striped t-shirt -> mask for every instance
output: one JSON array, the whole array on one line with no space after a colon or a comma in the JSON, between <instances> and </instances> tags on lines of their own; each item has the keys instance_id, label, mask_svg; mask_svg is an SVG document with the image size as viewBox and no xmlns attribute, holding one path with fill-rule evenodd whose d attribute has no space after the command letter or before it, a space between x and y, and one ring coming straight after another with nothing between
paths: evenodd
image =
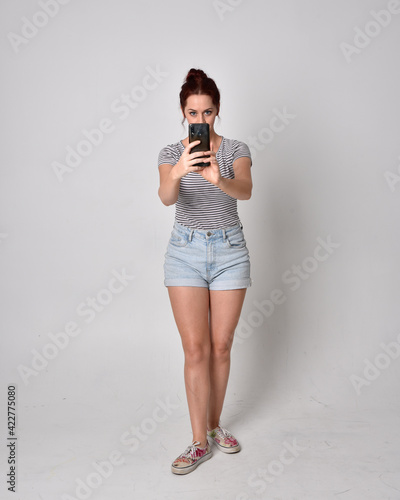
<instances>
[{"instance_id":1,"label":"striped t-shirt","mask_svg":"<svg viewBox=\"0 0 400 500\"><path fill-rule=\"evenodd\" d=\"M175 220L185 226L196 229L219 229L233 226L240 222L237 210L237 199L230 196L195 172L191 172L181 178L178 198L175 210ZM250 151L247 145L243 142L222 137L221 143L216 155L222 177L231 179L235 178L233 167L234 161L241 157L251 157ZM165 147L159 152L158 165L165 164L175 165L179 160L185 148L181 141Z\"/></svg>"}]
</instances>

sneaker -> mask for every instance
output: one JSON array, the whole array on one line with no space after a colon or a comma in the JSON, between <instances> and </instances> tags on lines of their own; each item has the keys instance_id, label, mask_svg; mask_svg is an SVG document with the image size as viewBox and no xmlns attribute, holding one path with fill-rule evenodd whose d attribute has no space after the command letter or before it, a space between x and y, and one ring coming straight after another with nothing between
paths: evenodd
<instances>
[{"instance_id":1,"label":"sneaker","mask_svg":"<svg viewBox=\"0 0 400 500\"><path fill-rule=\"evenodd\" d=\"M191 472L201 463L211 458L212 454L212 451L209 443L207 441L207 446L204 448L199 448L200 442L194 440L191 445L180 455L176 459L172 464L171 469L173 473L178 474L186 474Z\"/></svg>"},{"instance_id":2,"label":"sneaker","mask_svg":"<svg viewBox=\"0 0 400 500\"><path fill-rule=\"evenodd\" d=\"M240 451L241 447L236 438L228 431L219 425L215 429L211 430L207 429L207 435L213 439L218 448L222 451L226 453L235 453Z\"/></svg>"}]
</instances>

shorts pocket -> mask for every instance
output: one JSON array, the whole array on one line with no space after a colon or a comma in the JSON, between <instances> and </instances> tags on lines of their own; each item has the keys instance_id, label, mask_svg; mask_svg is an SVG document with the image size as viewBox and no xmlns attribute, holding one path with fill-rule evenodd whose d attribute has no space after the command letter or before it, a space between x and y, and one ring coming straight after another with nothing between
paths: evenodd
<instances>
[{"instance_id":1,"label":"shorts pocket","mask_svg":"<svg viewBox=\"0 0 400 500\"><path fill-rule=\"evenodd\" d=\"M169 241L172 246L179 247L184 247L187 245L189 241L188 234L182 233L178 231L175 229L173 229L171 234L170 241Z\"/></svg>"},{"instance_id":2,"label":"shorts pocket","mask_svg":"<svg viewBox=\"0 0 400 500\"><path fill-rule=\"evenodd\" d=\"M226 235L226 240L229 247L236 248L244 248L246 245L246 243L242 229L238 229L231 232L231 233L227 232Z\"/></svg>"}]
</instances>

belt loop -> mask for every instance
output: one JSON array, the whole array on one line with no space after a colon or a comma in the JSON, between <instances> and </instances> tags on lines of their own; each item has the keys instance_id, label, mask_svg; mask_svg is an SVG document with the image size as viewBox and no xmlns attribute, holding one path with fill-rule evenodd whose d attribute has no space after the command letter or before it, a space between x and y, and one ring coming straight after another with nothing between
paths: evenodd
<instances>
[{"instance_id":1,"label":"belt loop","mask_svg":"<svg viewBox=\"0 0 400 500\"><path fill-rule=\"evenodd\" d=\"M189 236L189 241L191 242L192 241L192 237L194 232L194 229L191 229Z\"/></svg>"},{"instance_id":2,"label":"belt loop","mask_svg":"<svg viewBox=\"0 0 400 500\"><path fill-rule=\"evenodd\" d=\"M223 233L223 239L226 240L226 232L224 228L222 229Z\"/></svg>"},{"instance_id":3,"label":"belt loop","mask_svg":"<svg viewBox=\"0 0 400 500\"><path fill-rule=\"evenodd\" d=\"M243 229L243 225L240 221L240 228Z\"/></svg>"}]
</instances>

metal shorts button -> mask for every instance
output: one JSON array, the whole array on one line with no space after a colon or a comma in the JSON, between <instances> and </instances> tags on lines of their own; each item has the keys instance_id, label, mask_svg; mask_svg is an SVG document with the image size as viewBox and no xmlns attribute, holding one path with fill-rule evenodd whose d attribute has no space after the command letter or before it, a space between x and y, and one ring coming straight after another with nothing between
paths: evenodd
<instances>
[{"instance_id":1,"label":"metal shorts button","mask_svg":"<svg viewBox=\"0 0 400 500\"><path fill-rule=\"evenodd\" d=\"M208 231L207 234L207 236L211 236L212 234L212 232Z\"/></svg>"}]
</instances>

